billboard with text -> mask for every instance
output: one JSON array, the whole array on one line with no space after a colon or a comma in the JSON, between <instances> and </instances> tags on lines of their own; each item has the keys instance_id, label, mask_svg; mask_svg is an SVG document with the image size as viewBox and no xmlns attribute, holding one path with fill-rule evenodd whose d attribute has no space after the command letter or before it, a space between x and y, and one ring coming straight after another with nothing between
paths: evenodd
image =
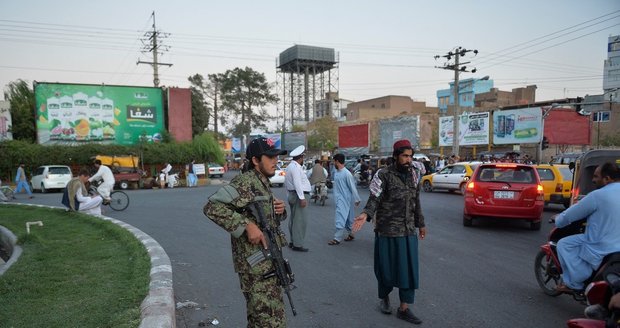
<instances>
[{"instance_id":1,"label":"billboard with text","mask_svg":"<svg viewBox=\"0 0 620 328\"><path fill-rule=\"evenodd\" d=\"M160 88L96 85L50 83L35 83L34 88L36 103L36 117L38 141L41 144L77 144L89 142L129 145L138 143L142 140L146 142L157 142L161 141L164 124L162 96L162 92Z\"/></svg>"}]
</instances>

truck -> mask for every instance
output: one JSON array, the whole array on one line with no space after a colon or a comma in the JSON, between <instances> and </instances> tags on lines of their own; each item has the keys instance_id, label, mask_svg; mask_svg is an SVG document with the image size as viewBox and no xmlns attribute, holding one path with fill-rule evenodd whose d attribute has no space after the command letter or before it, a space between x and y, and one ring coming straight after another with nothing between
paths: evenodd
<instances>
[{"instance_id":1,"label":"truck","mask_svg":"<svg viewBox=\"0 0 620 328\"><path fill-rule=\"evenodd\" d=\"M117 187L124 190L129 188L130 186L135 189L144 187L144 179L146 175L144 171L139 168L139 157L135 155L97 155L94 159L101 160L102 164L110 167L114 175Z\"/></svg>"}]
</instances>

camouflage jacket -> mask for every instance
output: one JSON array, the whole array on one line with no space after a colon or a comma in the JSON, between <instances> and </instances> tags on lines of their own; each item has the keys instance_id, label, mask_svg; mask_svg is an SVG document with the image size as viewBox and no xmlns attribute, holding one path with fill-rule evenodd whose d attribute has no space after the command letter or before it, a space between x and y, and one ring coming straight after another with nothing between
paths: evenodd
<instances>
[{"instance_id":1,"label":"camouflage jacket","mask_svg":"<svg viewBox=\"0 0 620 328\"><path fill-rule=\"evenodd\" d=\"M279 237L278 244L281 247L286 244L286 238L279 228L280 222L286 219L286 212L280 215L274 215L273 202L273 196L269 187L269 180L254 169L236 176L228 185L221 188L209 198L208 203L203 207L203 212L208 218L231 234L231 242L235 272L263 274L273 269L269 261L263 261L251 268L246 258L261 250L262 245L254 245L250 243L245 232L246 225L251 222L256 223L259 228L258 219L253 217L249 209L253 202L259 201L262 206L263 212L269 224Z\"/></svg>"},{"instance_id":2,"label":"camouflage jacket","mask_svg":"<svg viewBox=\"0 0 620 328\"><path fill-rule=\"evenodd\" d=\"M396 237L416 235L416 228L425 227L424 218L421 208L419 198L419 181L420 173L413 167L406 175L404 181L394 164L377 172L369 187L370 192L370 196L363 211L370 218L376 217L375 231L382 236Z\"/></svg>"}]
</instances>

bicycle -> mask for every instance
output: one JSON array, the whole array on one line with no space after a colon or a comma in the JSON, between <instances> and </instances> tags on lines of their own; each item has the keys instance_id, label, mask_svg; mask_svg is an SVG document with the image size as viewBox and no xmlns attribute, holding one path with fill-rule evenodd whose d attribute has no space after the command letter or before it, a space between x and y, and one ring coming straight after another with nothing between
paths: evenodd
<instances>
[{"instance_id":1,"label":"bicycle","mask_svg":"<svg viewBox=\"0 0 620 328\"><path fill-rule=\"evenodd\" d=\"M0 192L2 192L6 197L9 201L15 199L14 195L14 191L10 186L2 185L4 186L0 186Z\"/></svg>"},{"instance_id":2,"label":"bicycle","mask_svg":"<svg viewBox=\"0 0 620 328\"><path fill-rule=\"evenodd\" d=\"M111 208L116 211L122 211L126 209L129 205L130 200L128 195L124 192L120 190L114 190L110 192L110 200L108 201L104 200L102 205L107 205ZM97 192L97 187L99 183L92 182L89 188L89 193L94 194L100 195L98 191Z\"/></svg>"}]
</instances>

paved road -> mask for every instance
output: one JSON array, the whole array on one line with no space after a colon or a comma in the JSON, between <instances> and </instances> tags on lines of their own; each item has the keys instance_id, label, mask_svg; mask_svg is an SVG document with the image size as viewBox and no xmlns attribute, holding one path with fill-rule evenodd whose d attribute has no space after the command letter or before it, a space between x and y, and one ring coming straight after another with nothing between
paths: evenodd
<instances>
[{"instance_id":1,"label":"paved road","mask_svg":"<svg viewBox=\"0 0 620 328\"><path fill-rule=\"evenodd\" d=\"M478 224L472 228L462 227L462 195L447 193L422 193L422 202L428 230L427 238L420 243L421 271L421 284L414 310L424 321L425 327L562 327L567 319L581 316L583 307L566 295L555 298L544 295L538 288L533 273L533 261L539 245L545 241L550 226L544 222L542 231L529 231L526 223L497 221ZM202 215L202 208L207 199L218 187L209 186L190 189L128 191L132 203L126 211L105 213L135 226L155 238L164 248L172 260L175 294L178 302L192 301L199 304L199 309L182 309L177 312L177 327L197 327L201 321L207 322L215 318L220 322L219 327L245 327L245 307L243 297L238 288L238 279L232 268L229 235ZM324 207L310 204L312 213L307 236L308 254L284 250L297 277L293 298L298 314L295 318L289 311L289 327L410 327L393 316L386 316L377 311L376 281L372 269L373 233L367 224L354 241L335 246L326 245L333 232L333 199L329 199ZM60 193L40 195L29 201L23 195L17 196L25 202L59 205ZM545 219L560 211L559 207L546 209ZM282 199L285 195L284 188L274 188L276 195ZM392 304L397 304L397 292L391 294ZM368 198L367 190L360 190L363 199Z\"/></svg>"}]
</instances>

